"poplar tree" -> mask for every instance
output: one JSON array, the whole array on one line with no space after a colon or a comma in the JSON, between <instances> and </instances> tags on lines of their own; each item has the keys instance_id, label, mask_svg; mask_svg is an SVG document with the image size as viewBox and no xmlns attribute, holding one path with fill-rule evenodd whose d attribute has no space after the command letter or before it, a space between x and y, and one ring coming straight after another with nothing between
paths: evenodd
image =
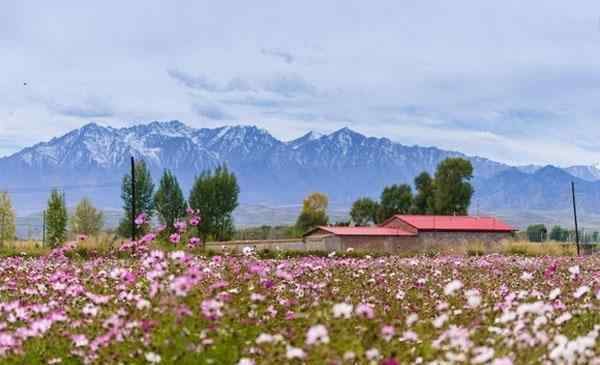
<instances>
[{"instance_id":1,"label":"poplar tree","mask_svg":"<svg viewBox=\"0 0 600 365\"><path fill-rule=\"evenodd\" d=\"M12 206L11 200L9 194L6 192L0 192L0 245L3 246L6 241L10 241L14 239L16 235L16 214Z\"/></svg>"},{"instance_id":2,"label":"poplar tree","mask_svg":"<svg viewBox=\"0 0 600 365\"><path fill-rule=\"evenodd\" d=\"M134 171L135 173L135 197L133 195L131 183L132 179L131 174L126 174L123 178L122 183L121 196L123 203L124 216L118 228L118 233L124 237L130 237L132 230L132 212L134 197L135 199L136 215L137 216L143 213L150 219L153 215L154 204L153 200L154 186L150 172L143 160L135 161Z\"/></svg>"},{"instance_id":3,"label":"poplar tree","mask_svg":"<svg viewBox=\"0 0 600 365\"><path fill-rule=\"evenodd\" d=\"M46 212L46 235L48 243L52 247L57 247L66 241L67 225L68 219L64 193L59 192L56 188L51 193L48 203L48 206Z\"/></svg>"},{"instance_id":4,"label":"poplar tree","mask_svg":"<svg viewBox=\"0 0 600 365\"><path fill-rule=\"evenodd\" d=\"M154 196L154 206L159 218L160 222L166 226L169 233L174 232L174 224L177 220L186 216L186 212L187 204L180 186L176 177L169 170L165 170L161 179L158 190Z\"/></svg>"},{"instance_id":5,"label":"poplar tree","mask_svg":"<svg viewBox=\"0 0 600 365\"><path fill-rule=\"evenodd\" d=\"M101 231L104 224L104 218L103 213L94 207L91 201L87 198L83 198L76 207L73 215L70 220L71 232L76 234L91 235L96 235Z\"/></svg>"},{"instance_id":6,"label":"poplar tree","mask_svg":"<svg viewBox=\"0 0 600 365\"><path fill-rule=\"evenodd\" d=\"M229 240L233 236L234 230L232 213L238 205L239 192L239 188L235 174L229 171L225 165L217 167L214 171L206 171L196 178L189 199L189 204L192 209L199 210L202 218L202 222L198 227L199 233L205 241L212 239L220 241Z\"/></svg>"}]
</instances>

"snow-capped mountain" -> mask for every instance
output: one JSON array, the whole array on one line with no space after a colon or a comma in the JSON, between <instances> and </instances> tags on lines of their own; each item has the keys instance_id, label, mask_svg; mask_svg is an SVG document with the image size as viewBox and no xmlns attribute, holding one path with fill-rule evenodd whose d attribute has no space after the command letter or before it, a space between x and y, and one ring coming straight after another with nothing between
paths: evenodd
<instances>
[{"instance_id":1,"label":"snow-capped mountain","mask_svg":"<svg viewBox=\"0 0 600 365\"><path fill-rule=\"evenodd\" d=\"M569 167L564 169L572 175L588 181L596 181L600 180L600 164L596 164L594 165L585 166L581 165Z\"/></svg>"},{"instance_id":2,"label":"snow-capped mountain","mask_svg":"<svg viewBox=\"0 0 600 365\"><path fill-rule=\"evenodd\" d=\"M305 195L316 190L328 193L331 201L347 205L360 196L377 196L385 185L396 183L411 183L415 176L423 171L433 172L439 163L447 157L464 157L473 162L475 173L476 200L489 210L514 205L517 200L522 207L537 206L534 200L549 198L529 190L526 197L518 187L526 182L533 189L550 184L548 174L540 174L541 168L515 168L483 158L431 147L406 146L384 138L369 137L345 128L326 135L310 132L300 138L286 142L278 140L265 130L252 126L234 126L194 129L178 121L148 123L120 129L90 124L59 137L25 149L11 156L0 158L0 188L14 192L15 205L19 211L39 210L45 205L49 187L58 186L64 188L69 204L84 196L89 196L103 208L120 208L120 183L122 176L129 171L129 158L145 159L156 181L164 169L170 169L177 175L186 192L190 189L195 176L224 162L237 174L241 190L241 201L247 203L287 204L300 202ZM561 171L568 177L579 176L582 181L600 179L600 171L597 167L574 167ZM513 192L513 196L500 195L495 187L501 185ZM590 194L595 194L596 183L591 182L585 187Z\"/></svg>"}]
</instances>

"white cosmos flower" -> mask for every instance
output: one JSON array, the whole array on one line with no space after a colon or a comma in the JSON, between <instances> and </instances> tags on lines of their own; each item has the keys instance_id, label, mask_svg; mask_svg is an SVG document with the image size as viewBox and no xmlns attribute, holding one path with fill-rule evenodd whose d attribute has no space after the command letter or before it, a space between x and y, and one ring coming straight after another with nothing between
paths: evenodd
<instances>
[{"instance_id":1,"label":"white cosmos flower","mask_svg":"<svg viewBox=\"0 0 600 365\"><path fill-rule=\"evenodd\" d=\"M303 349L290 346L288 346L286 352L286 358L289 359L301 359L305 358L306 354Z\"/></svg>"},{"instance_id":2,"label":"white cosmos flower","mask_svg":"<svg viewBox=\"0 0 600 365\"><path fill-rule=\"evenodd\" d=\"M309 328L306 337L306 344L309 345L320 344L318 343L327 344L330 340L328 334L327 328L323 325L316 325Z\"/></svg>"},{"instance_id":3,"label":"white cosmos flower","mask_svg":"<svg viewBox=\"0 0 600 365\"><path fill-rule=\"evenodd\" d=\"M455 292L463 287L463 283L461 281L457 280L453 280L445 286L444 290L444 294L448 296L452 296Z\"/></svg>"},{"instance_id":4,"label":"white cosmos flower","mask_svg":"<svg viewBox=\"0 0 600 365\"><path fill-rule=\"evenodd\" d=\"M160 363L161 359L160 355L157 354L153 352L150 352L145 354L145 357L148 362L152 364L156 364Z\"/></svg>"},{"instance_id":5,"label":"white cosmos flower","mask_svg":"<svg viewBox=\"0 0 600 365\"><path fill-rule=\"evenodd\" d=\"M435 328L441 328L444 324L449 318L447 314L443 313L434 319L432 323Z\"/></svg>"},{"instance_id":6,"label":"white cosmos flower","mask_svg":"<svg viewBox=\"0 0 600 365\"><path fill-rule=\"evenodd\" d=\"M365 354L368 360L376 360L380 358L380 353L378 349L374 348L371 349L365 352Z\"/></svg>"},{"instance_id":7,"label":"white cosmos flower","mask_svg":"<svg viewBox=\"0 0 600 365\"><path fill-rule=\"evenodd\" d=\"M254 252L254 248L247 246L242 249L242 251L243 255L248 256L252 255Z\"/></svg>"},{"instance_id":8,"label":"white cosmos flower","mask_svg":"<svg viewBox=\"0 0 600 365\"><path fill-rule=\"evenodd\" d=\"M476 364L481 364L486 363L493 358L495 353L493 349L489 347L478 347L472 350L476 354L476 356L472 358L471 363Z\"/></svg>"},{"instance_id":9,"label":"white cosmos flower","mask_svg":"<svg viewBox=\"0 0 600 365\"><path fill-rule=\"evenodd\" d=\"M557 325L561 325L566 322L572 318L572 315L568 312L566 312L564 313L555 319L555 324Z\"/></svg>"},{"instance_id":10,"label":"white cosmos flower","mask_svg":"<svg viewBox=\"0 0 600 365\"><path fill-rule=\"evenodd\" d=\"M568 271L570 272L571 276L571 278L575 278L576 277L580 274L580 267L578 265L574 265L576 266L569 267Z\"/></svg>"},{"instance_id":11,"label":"white cosmos flower","mask_svg":"<svg viewBox=\"0 0 600 365\"><path fill-rule=\"evenodd\" d=\"M549 297L550 300L554 300L560 296L561 290L560 288L555 288L550 292L548 297Z\"/></svg>"},{"instance_id":12,"label":"white cosmos flower","mask_svg":"<svg viewBox=\"0 0 600 365\"><path fill-rule=\"evenodd\" d=\"M478 307L481 303L482 300L478 289L470 289L465 292L465 296L466 296L469 307L473 308Z\"/></svg>"},{"instance_id":13,"label":"white cosmos flower","mask_svg":"<svg viewBox=\"0 0 600 365\"><path fill-rule=\"evenodd\" d=\"M524 271L521 276L521 280L526 281L531 281L529 280L533 279L533 274L526 271Z\"/></svg>"},{"instance_id":14,"label":"white cosmos flower","mask_svg":"<svg viewBox=\"0 0 600 365\"><path fill-rule=\"evenodd\" d=\"M344 303L338 303L333 306L333 314L334 318L338 318L342 317L347 319L351 317L353 312L353 306L352 304Z\"/></svg>"},{"instance_id":15,"label":"white cosmos flower","mask_svg":"<svg viewBox=\"0 0 600 365\"><path fill-rule=\"evenodd\" d=\"M274 341L274 336L271 335L266 333L262 333L257 337L256 342L257 344L270 343Z\"/></svg>"},{"instance_id":16,"label":"white cosmos flower","mask_svg":"<svg viewBox=\"0 0 600 365\"><path fill-rule=\"evenodd\" d=\"M585 295L591 289L587 286L580 286L573 295L574 297L578 299Z\"/></svg>"},{"instance_id":17,"label":"white cosmos flower","mask_svg":"<svg viewBox=\"0 0 600 365\"><path fill-rule=\"evenodd\" d=\"M416 313L412 313L407 317L406 322L407 327L411 327L418 319L419 318L417 314Z\"/></svg>"}]
</instances>

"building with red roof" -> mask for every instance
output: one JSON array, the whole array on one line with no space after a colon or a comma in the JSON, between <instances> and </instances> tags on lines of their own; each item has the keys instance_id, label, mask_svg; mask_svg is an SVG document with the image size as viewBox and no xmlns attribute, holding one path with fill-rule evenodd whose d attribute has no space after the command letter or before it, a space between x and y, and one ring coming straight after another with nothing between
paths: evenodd
<instances>
[{"instance_id":1,"label":"building with red roof","mask_svg":"<svg viewBox=\"0 0 600 365\"><path fill-rule=\"evenodd\" d=\"M341 227L323 226L315 228L304 235L304 241L307 249L335 251L344 251L349 249L388 251L424 250L435 247L449 246L453 247L475 243L481 243L487 246L494 245L501 241L511 238L515 229L496 217L463 216L402 215L394 215L379 226L361 227Z\"/></svg>"}]
</instances>

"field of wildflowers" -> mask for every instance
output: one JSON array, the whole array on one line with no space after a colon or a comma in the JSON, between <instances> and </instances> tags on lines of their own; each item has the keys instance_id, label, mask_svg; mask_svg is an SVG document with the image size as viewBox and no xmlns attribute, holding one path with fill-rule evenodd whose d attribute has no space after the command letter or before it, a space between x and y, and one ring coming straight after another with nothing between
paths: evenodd
<instances>
[{"instance_id":1,"label":"field of wildflowers","mask_svg":"<svg viewBox=\"0 0 600 365\"><path fill-rule=\"evenodd\" d=\"M259 259L250 248L242 254L205 257L180 250L159 250L152 245L155 235L149 234L137 242L124 244L120 253L83 259L73 255L78 243L72 242L41 257L8 257L0 260L0 363L15 364L383 364L600 364L600 257L544 257L534 258L493 255L474 257L451 256L402 258L303 257L284 259ZM198 239L184 238L187 227L181 224L176 234L169 236L174 245L199 244Z\"/></svg>"}]
</instances>

